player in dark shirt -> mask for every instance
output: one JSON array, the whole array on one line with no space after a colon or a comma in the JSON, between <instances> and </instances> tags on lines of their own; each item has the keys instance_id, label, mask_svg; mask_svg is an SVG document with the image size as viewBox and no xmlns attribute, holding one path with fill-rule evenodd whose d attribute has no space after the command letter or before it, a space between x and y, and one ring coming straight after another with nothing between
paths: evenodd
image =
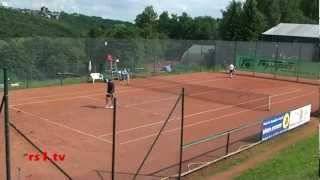
<instances>
[{"instance_id":1,"label":"player in dark shirt","mask_svg":"<svg viewBox=\"0 0 320 180\"><path fill-rule=\"evenodd\" d=\"M110 79L108 80L106 80L106 104L105 108L113 108L113 102L115 90L115 86L114 82Z\"/></svg>"}]
</instances>

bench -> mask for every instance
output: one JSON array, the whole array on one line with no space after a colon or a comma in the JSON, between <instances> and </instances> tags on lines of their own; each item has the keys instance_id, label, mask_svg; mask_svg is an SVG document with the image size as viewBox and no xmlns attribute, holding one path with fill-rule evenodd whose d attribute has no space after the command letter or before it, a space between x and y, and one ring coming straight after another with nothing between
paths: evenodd
<instances>
[{"instance_id":1,"label":"bench","mask_svg":"<svg viewBox=\"0 0 320 180\"><path fill-rule=\"evenodd\" d=\"M103 80L104 78L103 79L103 74L97 73L91 73L90 76L92 79L94 85L95 81L96 80Z\"/></svg>"}]
</instances>

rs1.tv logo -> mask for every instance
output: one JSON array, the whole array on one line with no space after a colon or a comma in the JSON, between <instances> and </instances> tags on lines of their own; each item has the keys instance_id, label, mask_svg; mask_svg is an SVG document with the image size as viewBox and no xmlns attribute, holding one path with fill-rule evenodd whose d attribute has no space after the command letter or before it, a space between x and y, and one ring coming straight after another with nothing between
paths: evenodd
<instances>
[{"instance_id":1,"label":"rs1.tv logo","mask_svg":"<svg viewBox=\"0 0 320 180\"><path fill-rule=\"evenodd\" d=\"M49 158L53 160L54 161L64 161L66 157L66 155L61 153L55 153L49 154L46 152L42 152L44 153L29 153L26 155L27 159L27 160L32 161L47 161Z\"/></svg>"}]
</instances>

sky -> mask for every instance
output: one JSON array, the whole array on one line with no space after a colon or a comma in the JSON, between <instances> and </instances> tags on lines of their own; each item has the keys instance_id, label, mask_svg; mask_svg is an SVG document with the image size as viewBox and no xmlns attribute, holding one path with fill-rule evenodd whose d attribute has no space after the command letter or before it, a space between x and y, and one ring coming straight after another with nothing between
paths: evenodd
<instances>
[{"instance_id":1,"label":"sky","mask_svg":"<svg viewBox=\"0 0 320 180\"><path fill-rule=\"evenodd\" d=\"M194 17L199 16L211 16L217 18L222 16L221 11L223 9L225 9L231 0L0 0L3 4L13 7L20 8L25 8L38 10L42 6L46 6L52 11L64 11L68 13L78 13L87 15L92 16L96 16L111 19L121 20L133 22L137 14L140 14L146 6L152 5L157 13L160 14L165 10L172 14L177 14L179 15L183 12L187 12L190 16Z\"/></svg>"}]
</instances>

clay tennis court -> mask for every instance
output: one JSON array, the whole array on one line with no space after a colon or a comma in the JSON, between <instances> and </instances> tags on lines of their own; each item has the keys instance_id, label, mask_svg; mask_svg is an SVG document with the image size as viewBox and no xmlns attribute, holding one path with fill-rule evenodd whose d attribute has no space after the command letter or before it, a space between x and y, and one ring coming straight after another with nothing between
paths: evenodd
<instances>
[{"instance_id":1,"label":"clay tennis court","mask_svg":"<svg viewBox=\"0 0 320 180\"><path fill-rule=\"evenodd\" d=\"M317 86L282 81L240 76L231 79L224 73L194 73L192 74L174 75L132 80L130 86L116 84L118 102L117 113L116 153L116 169L118 179L131 179L141 163L178 97L182 87L186 87L185 106L184 145L205 137L258 121L275 114L308 104L312 104L312 112L318 109L319 90ZM67 85L60 87L48 87L11 91L9 100L10 106L10 121L37 145L49 154L57 153L66 154L65 160L56 163L75 179L110 179L112 151L112 109L104 109L105 84L101 83L89 84ZM178 105L165 128L141 170L138 179L158 179L178 173L176 165L179 161L181 110L181 104ZM39 152L11 129L11 165L13 179L66 179L64 175L60 172L47 161L28 161L27 154ZM219 156L221 152L218 147L224 146L225 139L219 139L212 142L200 144L184 151L183 159L187 160L206 152L208 147L217 146L217 150L213 155ZM232 141L258 132L258 128L251 128L244 132L232 137ZM246 106L252 99L248 98L248 94L253 94L254 98L262 100ZM230 95L223 92L232 92ZM267 110L270 104L271 109Z\"/></svg>"}]
</instances>

